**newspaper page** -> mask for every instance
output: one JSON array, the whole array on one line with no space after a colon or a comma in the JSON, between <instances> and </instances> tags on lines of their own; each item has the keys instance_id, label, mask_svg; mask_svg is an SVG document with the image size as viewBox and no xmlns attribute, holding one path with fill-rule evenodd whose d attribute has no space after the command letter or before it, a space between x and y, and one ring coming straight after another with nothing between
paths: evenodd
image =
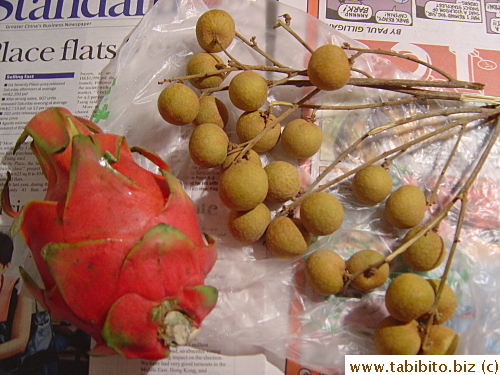
<instances>
[{"instance_id":1,"label":"newspaper page","mask_svg":"<svg viewBox=\"0 0 500 375\"><path fill-rule=\"evenodd\" d=\"M0 127L0 185L4 183L7 170L13 174L10 183L11 202L18 211L29 199L43 198L45 183L36 161L27 144L22 146L13 157L12 150L27 121L37 112L51 106L64 106L80 117L106 120L107 112L96 107L113 83L114 75L113 62L130 33L153 4L140 0L123 2L108 0L61 0L42 4L11 0L0 0L0 78L1 82ZM333 28L374 48L394 49L437 64L453 72L461 79L485 82L494 80L499 74L500 54L497 47L500 30L500 11L497 0L471 1L452 0L434 1L412 0L366 0L362 1L306 0L279 1L302 10L324 21ZM159 362L137 360L125 361L121 357L91 358L90 363L82 347L69 345L60 354L59 368L82 361L83 373L99 374L200 373L217 374L276 373L312 375L318 373L292 361L278 364L279 370L269 365L263 355L228 357L219 353L227 351L201 341L191 347L174 349L170 358ZM213 202L207 200L198 206L198 214L204 218L204 230L224 236L224 229L219 225L222 215ZM192 176L191 192L199 188L201 197L218 183L207 172L191 166ZM60 323L59 334L67 343L69 338L88 343L72 328ZM311 166L316 174L331 160L331 155L322 154ZM2 212L0 218L0 231L8 232L12 220ZM414 72L425 79L438 79L428 70ZM15 254L12 265L24 263L26 254ZM487 95L499 95L500 89L495 85L488 85ZM402 63L401 67L413 71L414 65ZM8 270L17 277L15 266Z\"/></svg>"},{"instance_id":2,"label":"newspaper page","mask_svg":"<svg viewBox=\"0 0 500 375\"><path fill-rule=\"evenodd\" d=\"M29 2L13 0L7 0L0 3L0 20L1 40L0 45L1 99L0 110L1 154L0 177L3 185L7 171L12 172L11 190L13 206L18 210L27 200L42 197L45 188L41 174L27 144L22 146L16 155L12 155L13 147L27 122L38 112L52 106L65 107L78 116L85 118L91 117L99 100L113 80L112 61L127 36L152 4L142 1L87 1ZM0 218L0 225L8 226L11 220L2 212Z\"/></svg>"},{"instance_id":3,"label":"newspaper page","mask_svg":"<svg viewBox=\"0 0 500 375\"><path fill-rule=\"evenodd\" d=\"M437 65L446 71L453 72L456 79L480 82L490 82L499 76L500 66L500 52L498 48L500 32L500 6L497 0L362 0L279 0L305 11L328 24L335 29L354 39L361 41L371 48L378 48L403 53ZM400 60L392 59L393 63L415 73L416 77L424 79L440 79L438 75L425 67ZM484 94L489 95L499 95L500 89L497 85L487 85Z\"/></svg>"},{"instance_id":4,"label":"newspaper page","mask_svg":"<svg viewBox=\"0 0 500 375\"><path fill-rule=\"evenodd\" d=\"M75 0L45 1L1 0L0 8L0 185L4 185L8 171L12 175L9 184L12 207L18 211L30 199L43 199L46 186L46 181L26 141L13 156L14 146L27 122L37 113L49 107L65 107L78 117L99 119L100 113L95 111L98 103L114 80L113 61L129 34L153 5L153 1L139 0ZM46 359L42 358L43 367L47 374L100 374L109 373L134 375L159 372L184 373L234 374L240 366L250 373L266 373L266 361L264 356L233 358L228 359L213 353L209 355L200 349L179 349L173 353L167 362L116 362L116 358L95 362L89 367L89 357L90 339L85 333L66 323L52 320L57 361L54 365L54 352L47 352ZM18 238L14 238L15 248L11 264L4 276L19 279L18 266L33 266L29 252ZM8 234L12 219L0 210L0 231ZM0 367L5 364L10 360L0 360ZM32 268L32 275L37 272Z\"/></svg>"},{"instance_id":5,"label":"newspaper page","mask_svg":"<svg viewBox=\"0 0 500 375\"><path fill-rule=\"evenodd\" d=\"M333 28L375 50L379 49L397 52L435 65L452 74L455 79L487 83L483 91L465 90L456 90L460 92L474 92L494 96L500 95L500 88L496 83L500 76L500 1L494 0L368 0L279 0L298 8L325 22ZM498 228L498 208L495 202L498 198L496 192L491 196L491 187L488 181L480 180L473 196L480 202L490 201L495 207L495 213L491 216L485 213L483 218L470 219L478 226L473 236L488 238L491 228ZM413 74L416 79L436 81L444 78L431 69L407 60L384 56L395 65ZM366 119L362 116L358 117L346 111L335 111L335 120L327 120L322 123L324 134L337 134L340 124L348 122L357 127ZM312 172L320 174L336 157L325 147L321 151L318 157L310 161ZM303 374L318 375L324 371L288 359L286 374ZM498 253L499 234L495 234L490 241L494 252ZM474 253L479 262L490 262L485 254ZM485 246L484 242L480 239L480 247ZM325 114L326 118L332 114Z\"/></svg>"},{"instance_id":6,"label":"newspaper page","mask_svg":"<svg viewBox=\"0 0 500 375\"><path fill-rule=\"evenodd\" d=\"M5 0L0 3L0 184L5 184L7 172L11 172L10 191L12 206L17 212L28 200L43 199L46 181L26 141L13 155L14 146L26 123L37 113L49 107L65 107L78 116L85 118L91 117L100 99L113 79L112 62L128 35L152 5L152 1L135 0L117 1L41 1ZM67 324L53 319L52 324L54 338L50 350L41 351L39 362L46 372L52 374L87 374L89 363L87 352L90 346L90 339L85 333ZM18 266L28 267L33 264L30 253L19 238L14 238L15 249L10 266L4 276L19 278ZM19 362L11 360L17 356L7 358L2 349L0 366L3 370L22 369ZM8 234L12 219L0 210L0 231ZM36 368L27 367L23 373L35 373ZM37 275L34 267L27 270L33 275ZM28 361L23 361L23 366L29 366Z\"/></svg>"}]
</instances>

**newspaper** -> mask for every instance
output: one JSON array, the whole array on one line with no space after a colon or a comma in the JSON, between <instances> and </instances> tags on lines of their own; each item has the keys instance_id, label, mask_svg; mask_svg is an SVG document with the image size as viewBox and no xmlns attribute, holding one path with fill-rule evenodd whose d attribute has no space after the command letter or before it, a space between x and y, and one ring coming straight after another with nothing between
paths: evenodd
<instances>
[{"instance_id":1,"label":"newspaper","mask_svg":"<svg viewBox=\"0 0 500 375\"><path fill-rule=\"evenodd\" d=\"M112 62L128 35L152 5L152 1L83 1L31 2L19 0L7 0L0 3L0 157L0 183L4 185L7 171L12 172L11 189L13 206L17 211L30 199L43 199L46 182L27 143L13 156L13 147L25 125L37 112L52 106L66 107L76 115L86 118L91 117L100 99L113 79ZM88 339L74 328L54 321L54 329L60 350L59 373L88 374L89 360L85 353L88 349ZM18 265L32 265L31 256L19 239L15 238L16 250L7 273L18 278ZM0 231L8 233L12 220L5 213L0 211ZM32 268L30 274L37 274Z\"/></svg>"},{"instance_id":2,"label":"newspaper","mask_svg":"<svg viewBox=\"0 0 500 375\"><path fill-rule=\"evenodd\" d=\"M286 3L297 7L317 17L337 30L354 39L361 41L371 48L378 48L403 53L436 65L449 72L455 72L454 76L460 80L469 80L479 82L491 82L499 77L500 52L498 48L500 31L500 3L495 0L362 0L287 0ZM407 70L414 72L417 78L428 79L440 79L439 75L424 67L400 60L392 59L393 63ZM484 94L499 96L500 88L496 85L487 85Z\"/></svg>"},{"instance_id":3,"label":"newspaper","mask_svg":"<svg viewBox=\"0 0 500 375\"><path fill-rule=\"evenodd\" d=\"M1 123L0 168L1 182L5 181L6 172L10 171L13 177L11 187L13 206L20 208L27 200L42 197L45 185L44 180L28 147L23 146L15 158L12 154L13 146L26 124L35 113L52 106L66 107L76 115L85 118L91 117L99 100L113 80L112 61L125 39L152 4L141 0L120 2L116 1L66 1L37 3L11 0L0 3L0 70L1 90L0 119ZM0 217L0 225L8 227L10 220L3 212Z\"/></svg>"},{"instance_id":4,"label":"newspaper","mask_svg":"<svg viewBox=\"0 0 500 375\"><path fill-rule=\"evenodd\" d=\"M46 182L27 142L13 155L12 150L26 123L37 113L49 107L65 107L78 117L99 119L100 113L96 111L97 105L114 80L114 59L130 33L154 4L152 0L108 0L92 1L67 0L55 2L47 1L41 3L18 0L8 0L0 2L0 161L0 183L3 187L8 170L13 176L9 184L12 206L18 211L28 200L43 199ZM169 373L190 373L201 367L213 369L212 374L234 374L240 366L247 369L248 374L273 372L275 368L267 362L264 356L229 358L213 353L209 356L193 348L189 351L180 348L171 355L168 361L155 363L136 361L128 361L126 370L122 369L123 363L116 363L116 358L91 363L90 369L84 340L83 345L71 344L60 353L59 374L69 365L68 374L87 373L102 374L110 371L117 374L140 374L169 371ZM28 250L15 252L8 274L18 277L17 265L34 267ZM62 342L73 339L80 334L73 327L57 326L56 337ZM7 233L13 220L0 210L0 231ZM24 249L23 244L16 238L16 249Z\"/></svg>"},{"instance_id":5,"label":"newspaper","mask_svg":"<svg viewBox=\"0 0 500 375\"><path fill-rule=\"evenodd\" d=\"M0 4L0 76L1 92L0 115L0 184L3 185L7 170L13 174L10 184L11 200L16 209L20 209L28 200L42 198L46 183L27 144L22 146L13 157L12 148L27 122L36 113L50 106L65 106L77 116L105 121L108 114L97 107L116 77L114 62L127 38L153 4L142 0L131 1L99 0L65 0L40 3L18 0L2 0ZM318 18L340 32L373 48L393 49L438 65L444 69L453 72L458 79L492 83L499 78L500 52L498 48L500 29L500 3L496 0L446 0L440 1L418 0L287 0L280 2L293 6ZM270 364L263 355L229 357L218 353L212 344L209 352L204 350L208 344L201 341L195 347L175 349L168 360L155 363L147 361L129 361L126 366L117 356L104 359L90 360L90 368L86 362L84 371L94 374L203 373L207 368L209 374L279 373L294 374L317 374L296 363L278 361L279 370ZM436 73L408 62L393 60L395 64L423 79L440 79ZM12 220L0 211L0 231L8 232ZM487 95L500 95L499 85L488 85L483 93ZM12 265L24 264L28 255L16 253ZM312 166L319 171L330 159L324 156ZM199 207L200 215L208 215L211 207L209 203ZM202 170L195 177L205 181ZM216 217L207 225L213 228ZM15 273L15 267L11 267L10 272Z\"/></svg>"}]
</instances>

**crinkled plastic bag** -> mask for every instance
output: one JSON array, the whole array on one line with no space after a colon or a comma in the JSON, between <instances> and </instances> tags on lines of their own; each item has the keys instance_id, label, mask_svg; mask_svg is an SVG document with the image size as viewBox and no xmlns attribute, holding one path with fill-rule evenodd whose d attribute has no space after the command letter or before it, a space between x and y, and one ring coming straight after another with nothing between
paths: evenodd
<instances>
[{"instance_id":1,"label":"crinkled plastic bag","mask_svg":"<svg viewBox=\"0 0 500 375\"><path fill-rule=\"evenodd\" d=\"M182 182L197 206L202 229L216 238L220 257L206 281L220 290L218 305L205 320L198 341L210 343L208 349L231 355L265 353L269 361L281 366L286 358L327 373L331 369L343 369L345 354L374 354L373 333L377 324L387 313L383 302L385 285L370 293L323 298L314 294L305 283L302 259L283 260L268 256L262 241L249 245L238 243L227 234L226 221L228 210L220 203L217 192L218 169L201 170L190 159L187 147L192 125L181 127L168 124L157 113L157 97L164 86L157 83L169 78L184 76L187 61L192 54L201 50L197 44L194 29L198 16L209 8L200 0L158 1L144 18L119 52L115 62L116 80L100 105L100 113L108 112L107 119L98 123L104 130L126 136L130 145L139 145L158 153L170 166L172 171ZM448 281L457 294L458 304L455 316L447 323L462 336L457 354L498 354L500 350L498 331L500 266L498 187L498 142L472 191L468 217ZM303 69L309 53L283 28L273 28L280 16L286 13L292 15L291 27L313 47L328 43L362 46L309 15L274 0L217 1L219 7L228 11L236 21L237 31L248 39L254 37L259 47L286 65ZM318 111L317 116L324 133L324 144L319 154L308 163L299 164L285 155L279 146L262 156L264 163L279 159L294 163L300 170L306 186L317 176L320 164L333 159L359 136L368 130L400 118L428 111L430 106L413 105L354 111ZM332 235L318 238L307 253L320 248L335 249L346 259L355 251L370 247L388 254L404 233L388 227L383 218L381 204L366 209L352 199L347 184L343 183L331 190L343 203L346 213L342 228ZM453 145L453 139L438 139L415 148L395 160L390 168L395 187L405 183L415 183L429 192ZM443 186L443 195L453 192L460 177L471 169L489 135L488 128L478 124L467 134L450 169L453 178ZM322 93L315 98L315 103L338 104L369 103L394 98L393 94L347 85L339 91ZM393 78L411 78L410 74L399 69L386 59L373 55L364 55L357 59L355 66L376 77ZM353 167L393 146L406 135L401 133L399 138L374 137L367 146L358 150L339 166L345 168ZM238 39L227 50L244 64L266 64L266 60ZM304 88L287 87L271 89L269 100L296 101L304 95ZM458 213L456 208L440 228L449 250ZM227 131L232 141L237 142L233 124L241 111L231 110ZM438 279L444 270L442 266L424 275ZM392 266L392 277L406 269L396 261ZM215 95L231 107L225 91ZM446 103L434 102L433 107L444 107ZM275 73L269 73L266 78L276 79ZM294 117L304 115L298 110Z\"/></svg>"}]
</instances>

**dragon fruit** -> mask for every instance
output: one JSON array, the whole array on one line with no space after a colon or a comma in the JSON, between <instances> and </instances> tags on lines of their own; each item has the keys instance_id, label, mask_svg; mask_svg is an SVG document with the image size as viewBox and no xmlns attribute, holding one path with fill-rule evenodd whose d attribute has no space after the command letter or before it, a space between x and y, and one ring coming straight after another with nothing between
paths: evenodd
<instances>
[{"instance_id":1,"label":"dragon fruit","mask_svg":"<svg viewBox=\"0 0 500 375\"><path fill-rule=\"evenodd\" d=\"M91 353L99 355L119 353L129 358L160 359L168 356L170 346L187 345L217 302L217 289L204 284L206 275L214 265L217 255L213 239L200 232L195 206L178 181L169 171L169 166L155 154L143 148L129 148L124 137L105 133L93 122L74 116L65 108L50 108L37 114L29 121L14 148L18 149L28 137L32 138L31 147L48 182L44 200L31 200L18 212L14 211L9 199L9 173L1 197L3 210L14 219L11 230L13 234L20 233L31 251L43 284L42 288L21 268L21 273L30 291L40 303L58 319L67 321L91 335L97 342ZM138 166L131 152L137 152L158 166L160 173L156 174Z\"/></svg>"}]
</instances>

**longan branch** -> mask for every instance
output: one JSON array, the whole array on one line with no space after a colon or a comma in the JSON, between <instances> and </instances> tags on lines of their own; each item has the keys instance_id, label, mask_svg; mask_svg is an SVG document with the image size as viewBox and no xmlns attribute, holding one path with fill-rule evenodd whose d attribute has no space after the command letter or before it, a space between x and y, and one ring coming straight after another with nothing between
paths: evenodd
<instances>
[{"instance_id":1,"label":"longan branch","mask_svg":"<svg viewBox=\"0 0 500 375\"><path fill-rule=\"evenodd\" d=\"M452 200L435 216L414 235L410 240L406 241L398 247L392 252L383 259L370 265L363 269L352 275L349 275L348 280L354 279L361 274L372 268L377 268L386 263L389 263L405 251L430 230L437 227L441 221L445 218L456 203L457 200L460 199L461 194L457 194L457 196ZM448 262L446 263L451 263L450 257L448 257ZM457 237L455 234L455 239L457 243ZM438 294L435 299L438 300Z\"/></svg>"},{"instance_id":2,"label":"longan branch","mask_svg":"<svg viewBox=\"0 0 500 375\"><path fill-rule=\"evenodd\" d=\"M368 78L374 78L373 76L366 72L362 70L351 66L351 71L359 73L363 75Z\"/></svg>"},{"instance_id":3,"label":"longan branch","mask_svg":"<svg viewBox=\"0 0 500 375\"><path fill-rule=\"evenodd\" d=\"M500 97L496 96L490 96L475 94L466 93L462 93L460 97L460 100L465 102L469 101L474 102L480 102L496 106L500 105Z\"/></svg>"},{"instance_id":4,"label":"longan branch","mask_svg":"<svg viewBox=\"0 0 500 375\"><path fill-rule=\"evenodd\" d=\"M386 102L380 102L367 104L351 105L327 105L313 104L303 103L300 107L305 109L322 110L352 110L361 109L376 108L380 107L400 105L404 104L408 104L415 101L422 100L415 97L407 97L407 98L388 101ZM289 102L277 101L276 105L288 106L292 106L295 104Z\"/></svg>"},{"instance_id":5,"label":"longan branch","mask_svg":"<svg viewBox=\"0 0 500 375\"><path fill-rule=\"evenodd\" d=\"M235 159L232 163L235 163L240 160L242 156L248 152L259 140L273 128L278 125L281 121L287 117L294 111L299 108L301 103L309 100L321 90L315 89L310 92L295 105L290 108L283 113L274 120L267 124L263 131L261 132L244 146L241 152Z\"/></svg>"},{"instance_id":6,"label":"longan branch","mask_svg":"<svg viewBox=\"0 0 500 375\"><path fill-rule=\"evenodd\" d=\"M477 178L477 177L488 157L500 134L500 118L497 118L495 124L493 125L494 129L493 133L471 174L458 193L453 200L449 203L454 205L456 201L461 200L461 206L458 219L455 230L454 239L446 262L444 271L439 283L436 293L436 297L432 309L432 313L430 318L425 327L425 333L423 341L423 347L428 344L429 331L430 327L433 323L437 313L437 306L446 282L448 274L451 268L451 264L459 242L461 237L461 232L466 213L466 210L468 202L468 193L470 188Z\"/></svg>"},{"instance_id":7,"label":"longan branch","mask_svg":"<svg viewBox=\"0 0 500 375\"><path fill-rule=\"evenodd\" d=\"M428 89L424 87L447 88L459 89L457 88L470 89L467 87L476 87L464 81L456 81L452 82L446 81L441 81L437 82L416 80L412 81L417 88L411 88L414 86L402 85L398 86L400 80L375 78L350 78L348 85L390 91L414 96L419 99L436 99L456 101L467 101L497 105L500 104L500 97L482 95L478 94L465 94L457 92L443 91L439 91ZM313 86L309 80L289 79L280 85L292 85L298 87L308 87ZM370 84L370 80L377 80L378 84ZM366 85L364 83L356 80L361 80L365 81Z\"/></svg>"},{"instance_id":8,"label":"longan branch","mask_svg":"<svg viewBox=\"0 0 500 375\"><path fill-rule=\"evenodd\" d=\"M378 268L384 264L389 263L405 251L411 246L420 238L425 235L428 231L437 226L448 214L448 213L455 204L455 200L453 200L441 211L430 221L419 230L410 240L406 241L397 248L383 259L374 263L369 265L363 269L351 275L348 275L346 281L344 288L346 289L350 282L357 277L367 271L371 269Z\"/></svg>"},{"instance_id":9,"label":"longan branch","mask_svg":"<svg viewBox=\"0 0 500 375\"><path fill-rule=\"evenodd\" d=\"M312 54L314 50L305 40L292 29L289 24L291 19L291 17L287 14L283 15L283 17L285 17L286 22L284 22L278 18L277 23L274 27L275 28L282 27L286 30L301 44Z\"/></svg>"},{"instance_id":10,"label":"longan branch","mask_svg":"<svg viewBox=\"0 0 500 375\"><path fill-rule=\"evenodd\" d=\"M230 60L231 61L242 70L249 70L246 65L242 63L237 59L225 48L219 43L219 45L222 49L222 50Z\"/></svg>"},{"instance_id":11,"label":"longan branch","mask_svg":"<svg viewBox=\"0 0 500 375\"><path fill-rule=\"evenodd\" d=\"M163 80L158 82L158 84L161 84L173 82L181 82L187 80L202 78L207 78L212 76L216 76L222 74L229 73L235 71L241 70L241 69L234 67L228 67L230 68L226 68L218 69L217 71L202 73L183 76L175 77Z\"/></svg>"},{"instance_id":12,"label":"longan branch","mask_svg":"<svg viewBox=\"0 0 500 375\"><path fill-rule=\"evenodd\" d=\"M255 70L271 72L282 73L289 75L307 75L306 71L287 67L277 67L273 66L257 65L245 65L248 69ZM233 67L231 60L228 64L229 66Z\"/></svg>"},{"instance_id":13,"label":"longan branch","mask_svg":"<svg viewBox=\"0 0 500 375\"><path fill-rule=\"evenodd\" d=\"M162 80L157 83L162 84L166 83L179 81L180 82L187 80L203 78L207 78L212 76L216 76L236 71L242 71L242 63L237 63L231 60L227 63L229 67L221 68L215 71L196 74L174 77ZM285 74L290 77L307 74L305 70L300 70L292 68L260 65L248 65L244 64L243 66L248 70L255 70L272 72Z\"/></svg>"},{"instance_id":14,"label":"longan branch","mask_svg":"<svg viewBox=\"0 0 500 375\"><path fill-rule=\"evenodd\" d=\"M440 91L425 89L425 87L436 88L469 89L472 87L479 87L480 84L463 81L436 81L414 80L385 79L383 78L359 78L351 77L347 84L353 86L392 91L416 96L423 99L438 99L458 101L471 101L492 104L498 104L500 100L499 97L481 95L479 94L465 94L456 92L444 91ZM293 79L282 84L285 85L291 85L299 87L305 87L312 86L312 83L308 80Z\"/></svg>"},{"instance_id":15,"label":"longan branch","mask_svg":"<svg viewBox=\"0 0 500 375\"><path fill-rule=\"evenodd\" d=\"M412 61L427 67L432 70L440 74L444 77L450 81L456 80L449 74L443 70L429 63L414 57L406 55L392 51L383 50L379 49L359 48L353 47L348 43L344 43L342 47L347 50L356 51L356 53L350 58L353 60L365 53L374 54L387 55L404 59Z\"/></svg>"},{"instance_id":16,"label":"longan branch","mask_svg":"<svg viewBox=\"0 0 500 375\"><path fill-rule=\"evenodd\" d=\"M296 198L290 205L284 206L282 213L285 214L293 210L308 196L313 193L322 191L334 185L356 173L362 169L379 161L397 152L404 151L413 146L451 129L457 126L464 125L477 120L482 119L494 114L499 115L500 113L500 108L491 113L485 114L483 112L453 121L436 130L423 135L413 140L407 142L399 146L380 154L357 167L322 185L317 187L316 181L325 177L333 168L335 163L340 162L347 153L344 150L342 159L339 158L326 169L309 188L305 190L303 194ZM359 144L359 140L354 143Z\"/></svg>"},{"instance_id":17,"label":"longan branch","mask_svg":"<svg viewBox=\"0 0 500 375\"><path fill-rule=\"evenodd\" d=\"M284 68L288 68L286 66L282 64L264 51L258 47L257 43L255 41L255 37L251 38L251 40L246 39L243 35L236 31L236 37L238 38L251 48L253 49L273 64L278 67Z\"/></svg>"},{"instance_id":18,"label":"longan branch","mask_svg":"<svg viewBox=\"0 0 500 375\"><path fill-rule=\"evenodd\" d=\"M392 89L419 87L448 88L456 88L478 90L484 89L484 84L475 82L452 80L454 81L428 81L424 80L402 79L367 78L360 78L352 77L349 81L349 85L375 88Z\"/></svg>"},{"instance_id":19,"label":"longan branch","mask_svg":"<svg viewBox=\"0 0 500 375\"><path fill-rule=\"evenodd\" d=\"M411 141L409 141L402 145L391 150L387 151L365 163L363 165L348 172L338 178L318 187L315 191L322 191L332 186L342 180L357 172L358 170L363 169L360 167L365 167L374 163L394 153L402 150L406 150L410 147L415 145L457 126L464 125L477 120L483 119L489 115L479 114L473 115L466 118L456 120L446 125L441 128L434 131L428 133L422 136ZM496 111L497 115L500 111L500 109Z\"/></svg>"},{"instance_id":20,"label":"longan branch","mask_svg":"<svg viewBox=\"0 0 500 375\"><path fill-rule=\"evenodd\" d=\"M422 348L426 349L429 344L429 339L430 329L437 317L438 311L437 307L441 297L447 278L458 244L460 241L460 235L466 213L466 209L468 201L468 188L462 192L460 200L461 200L461 206L457 223L455 230L454 239L445 265L445 269L438 285L434 302L431 308L431 313L429 318L425 325L424 336L422 342Z\"/></svg>"},{"instance_id":21,"label":"longan branch","mask_svg":"<svg viewBox=\"0 0 500 375\"><path fill-rule=\"evenodd\" d=\"M409 89L404 88L400 89L389 89L392 91L415 96L421 99L436 99L456 101L461 101L465 102L467 101L481 103L491 104L492 100L496 100L487 96L477 95L473 97L469 96L464 96L462 93L454 92L437 91L418 89Z\"/></svg>"},{"instance_id":22,"label":"longan branch","mask_svg":"<svg viewBox=\"0 0 500 375\"><path fill-rule=\"evenodd\" d=\"M468 193L472 185L475 181L487 158L498 138L500 133L500 118L497 118L493 133L485 149L482 153L476 165L464 184L456 195L432 219L409 240L405 242L383 259L368 266L364 269L352 275L348 275L345 288L351 281L361 274L371 269L380 267L382 264L391 262L397 256L405 251L421 237L430 230L437 227L459 200L462 202L461 206L459 216L455 230L454 240L446 262L444 271L437 289L434 303L431 309L432 313L430 318L426 325L425 337L428 337L429 328L432 324L435 318L437 311L437 306L446 282L453 258L460 240L461 231L466 213L466 209L468 201ZM425 345L427 338L424 338L424 345Z\"/></svg>"},{"instance_id":23,"label":"longan branch","mask_svg":"<svg viewBox=\"0 0 500 375\"><path fill-rule=\"evenodd\" d=\"M394 160L406 151L406 150L403 149L386 158L382 164L382 166L389 166L393 161Z\"/></svg>"},{"instance_id":24,"label":"longan branch","mask_svg":"<svg viewBox=\"0 0 500 375\"><path fill-rule=\"evenodd\" d=\"M456 154L460 143L465 132L466 126L462 126L458 135L457 139L451 152L445 164L442 169L435 186L432 192L431 196L428 200L428 205L433 205L436 201L437 194L440 187L453 158Z\"/></svg>"},{"instance_id":25,"label":"longan branch","mask_svg":"<svg viewBox=\"0 0 500 375\"><path fill-rule=\"evenodd\" d=\"M455 204L456 200L455 199L450 202L430 221L425 225L410 239L402 244L392 252L383 259L370 265L354 274L348 276L347 286L349 282L365 272L373 268L378 268L384 264L389 263L405 251L430 230L437 227L442 220L447 216L449 212Z\"/></svg>"},{"instance_id":26,"label":"longan branch","mask_svg":"<svg viewBox=\"0 0 500 375\"><path fill-rule=\"evenodd\" d=\"M349 154L362 142L371 136L379 133L408 123L438 116L449 116L454 114L477 113L484 113L489 116L491 112L496 113L492 110L479 107L472 107L470 108L448 108L435 111L427 112L417 115L412 116L407 118L403 118L385 125L380 126L370 130L360 137L337 157L317 178L306 190L305 193L314 189L320 182L323 179Z\"/></svg>"}]
</instances>

